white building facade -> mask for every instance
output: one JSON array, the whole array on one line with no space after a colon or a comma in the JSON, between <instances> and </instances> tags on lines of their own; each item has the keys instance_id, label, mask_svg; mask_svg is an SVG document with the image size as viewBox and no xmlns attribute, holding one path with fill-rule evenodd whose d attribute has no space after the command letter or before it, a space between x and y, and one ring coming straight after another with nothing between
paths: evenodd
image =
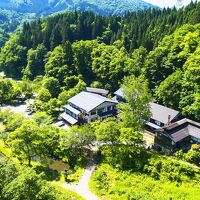
<instances>
[{"instance_id":1,"label":"white building facade","mask_svg":"<svg viewBox=\"0 0 200 200\"><path fill-rule=\"evenodd\" d=\"M72 125L76 124L89 123L96 120L102 120L108 117L114 116L116 113L116 105L119 103L117 102L100 95L88 92L81 92L75 96L70 99L69 98L68 104L64 106L64 108L65 112L61 114L61 118L69 124Z\"/></svg>"}]
</instances>

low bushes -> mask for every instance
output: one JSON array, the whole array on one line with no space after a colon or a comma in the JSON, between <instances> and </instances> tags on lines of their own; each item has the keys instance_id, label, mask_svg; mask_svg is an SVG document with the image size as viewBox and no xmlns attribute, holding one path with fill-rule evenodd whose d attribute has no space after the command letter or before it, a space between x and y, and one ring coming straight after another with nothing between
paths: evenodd
<instances>
[{"instance_id":1,"label":"low bushes","mask_svg":"<svg viewBox=\"0 0 200 200\"><path fill-rule=\"evenodd\" d=\"M183 151L181 150L177 152L176 152L175 156L178 157L178 158L188 162L194 164L198 166L200 166L200 146L196 144L194 144L193 146L192 144L192 149L187 152L188 153L183 153Z\"/></svg>"},{"instance_id":2,"label":"low bushes","mask_svg":"<svg viewBox=\"0 0 200 200\"><path fill-rule=\"evenodd\" d=\"M177 184L177 182L171 182L163 179L161 180L156 180L148 175L137 172L123 171L116 169L111 166L107 164L102 164L96 171L93 176L90 182L90 186L92 190L104 200L121 200L119 199L128 200L132 199L137 200L158 200L156 199L165 200L177 200L175 199L184 200L198 200L200 199L199 195L200 187L199 181L195 180L189 182L185 181L181 184ZM163 170L168 168L164 167Z\"/></svg>"}]
</instances>

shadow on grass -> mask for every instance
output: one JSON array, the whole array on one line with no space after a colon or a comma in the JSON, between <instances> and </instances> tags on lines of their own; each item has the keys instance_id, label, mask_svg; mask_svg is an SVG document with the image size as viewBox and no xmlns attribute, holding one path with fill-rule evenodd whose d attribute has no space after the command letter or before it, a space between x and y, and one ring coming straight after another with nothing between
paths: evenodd
<instances>
[{"instance_id":1,"label":"shadow on grass","mask_svg":"<svg viewBox=\"0 0 200 200\"><path fill-rule=\"evenodd\" d=\"M60 173L58 171L48 168L50 167L40 166L35 166L34 169L38 174L43 173L44 175L45 180L50 181L59 181L60 179Z\"/></svg>"}]
</instances>

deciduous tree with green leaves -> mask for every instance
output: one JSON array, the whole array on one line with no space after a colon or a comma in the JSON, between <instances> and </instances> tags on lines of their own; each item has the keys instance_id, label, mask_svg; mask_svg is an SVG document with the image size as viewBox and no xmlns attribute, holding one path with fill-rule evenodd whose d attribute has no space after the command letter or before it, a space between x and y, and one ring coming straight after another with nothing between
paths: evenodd
<instances>
[{"instance_id":1,"label":"deciduous tree with green leaves","mask_svg":"<svg viewBox=\"0 0 200 200\"><path fill-rule=\"evenodd\" d=\"M137 78L134 76L129 76L131 77L126 77L122 86L123 94L125 101L125 103L120 103L119 105L120 113L119 115L125 127L129 128L128 127L132 128L136 131L140 130L143 126L143 121L148 119L151 115L150 110L150 106L149 104L152 99L150 93L149 94L148 84L146 80L141 76Z\"/></svg>"},{"instance_id":2,"label":"deciduous tree with green leaves","mask_svg":"<svg viewBox=\"0 0 200 200\"><path fill-rule=\"evenodd\" d=\"M24 121L24 122L21 127L20 127L13 132L9 133L8 139L7 142L8 144L11 148L12 152L15 156L21 160L25 160L27 161L29 166L31 166L31 159L36 156L37 156L39 151L40 151L40 147L38 144L39 141L40 143L41 138L39 135L39 129L36 123L32 120L26 120L28 121Z\"/></svg>"}]
</instances>

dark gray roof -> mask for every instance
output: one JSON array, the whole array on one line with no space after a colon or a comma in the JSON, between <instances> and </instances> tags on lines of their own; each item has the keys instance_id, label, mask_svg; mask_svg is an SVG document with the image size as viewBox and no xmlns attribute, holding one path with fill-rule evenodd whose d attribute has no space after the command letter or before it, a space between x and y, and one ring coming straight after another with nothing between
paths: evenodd
<instances>
[{"instance_id":1,"label":"dark gray roof","mask_svg":"<svg viewBox=\"0 0 200 200\"><path fill-rule=\"evenodd\" d=\"M190 124L195 126L200 127L200 123L197 122L186 118L183 119L178 121L174 123L167 125L164 127L166 130L170 130L180 126L184 124Z\"/></svg>"},{"instance_id":2,"label":"dark gray roof","mask_svg":"<svg viewBox=\"0 0 200 200\"><path fill-rule=\"evenodd\" d=\"M199 128L195 126L189 124L188 127L189 135L196 138L200 139L200 126Z\"/></svg>"},{"instance_id":3,"label":"dark gray roof","mask_svg":"<svg viewBox=\"0 0 200 200\"><path fill-rule=\"evenodd\" d=\"M167 124L169 120L169 115L170 117L170 121L171 121L180 114L180 112L176 110L174 110L170 108L166 107L156 103L150 103L151 112L152 114L151 118L158 121L162 122L163 124Z\"/></svg>"},{"instance_id":4,"label":"dark gray roof","mask_svg":"<svg viewBox=\"0 0 200 200\"><path fill-rule=\"evenodd\" d=\"M92 93L86 92L81 92L67 101L70 103L71 103L84 110L87 112L89 112L100 105L105 102L109 102L115 104L117 104L117 102L109 99L100 95Z\"/></svg>"},{"instance_id":5,"label":"dark gray roof","mask_svg":"<svg viewBox=\"0 0 200 200\"><path fill-rule=\"evenodd\" d=\"M109 90L107 90L99 88L86 87L86 91L89 92L99 94L105 96L107 96L109 94Z\"/></svg>"},{"instance_id":6,"label":"dark gray roof","mask_svg":"<svg viewBox=\"0 0 200 200\"><path fill-rule=\"evenodd\" d=\"M200 123L190 120L185 118L185 119L180 120L176 122L166 126L163 128L172 140L175 142L181 141L183 139L189 136L191 136L200 139Z\"/></svg>"},{"instance_id":7,"label":"dark gray roof","mask_svg":"<svg viewBox=\"0 0 200 200\"><path fill-rule=\"evenodd\" d=\"M179 130L175 131L175 133L171 134L170 137L174 142L176 142L180 141L189 136L189 132L187 127L186 127L184 128L183 128Z\"/></svg>"}]
</instances>

